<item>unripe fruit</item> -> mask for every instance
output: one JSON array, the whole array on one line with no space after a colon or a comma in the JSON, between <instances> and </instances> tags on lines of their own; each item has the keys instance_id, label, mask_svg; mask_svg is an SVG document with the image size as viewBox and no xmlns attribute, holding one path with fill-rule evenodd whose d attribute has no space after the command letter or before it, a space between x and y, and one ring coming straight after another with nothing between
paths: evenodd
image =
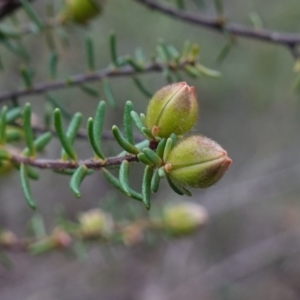
<instances>
[{"instance_id":1,"label":"unripe fruit","mask_svg":"<svg viewBox=\"0 0 300 300\"><path fill-rule=\"evenodd\" d=\"M107 237L108 236L112 233L114 225L112 217L108 214L99 209L93 209L83 213L79 216L80 230L83 235L87 237L96 237L100 235L103 236Z\"/></svg>"},{"instance_id":2,"label":"unripe fruit","mask_svg":"<svg viewBox=\"0 0 300 300\"><path fill-rule=\"evenodd\" d=\"M183 186L187 186L195 188L206 188L217 182L224 174L232 161L227 155L227 152L218 144L212 140L204 136L197 135L195 136L191 136L181 141L172 149L165 162L165 169L170 179L176 184Z\"/></svg>"},{"instance_id":3,"label":"unripe fruit","mask_svg":"<svg viewBox=\"0 0 300 300\"><path fill-rule=\"evenodd\" d=\"M164 87L157 92L155 94L150 101L147 109L146 120L147 128L151 131L153 135L163 138L168 138L173 133L177 135L181 135L189 131L196 123L198 115L198 105L194 87L188 86L186 82L175 83Z\"/></svg>"},{"instance_id":4,"label":"unripe fruit","mask_svg":"<svg viewBox=\"0 0 300 300\"><path fill-rule=\"evenodd\" d=\"M59 19L62 23L66 23L70 21L78 23L85 24L91 19L102 13L104 4L104 0L66 0L66 6L64 11L60 14Z\"/></svg>"},{"instance_id":5,"label":"unripe fruit","mask_svg":"<svg viewBox=\"0 0 300 300\"><path fill-rule=\"evenodd\" d=\"M3 175L13 170L14 169L14 165L13 164L10 160L6 159L0 159L0 175ZM16 154L14 155L19 155L20 151L17 149L9 145L3 146L0 145L0 151L4 151L5 153Z\"/></svg>"},{"instance_id":6,"label":"unripe fruit","mask_svg":"<svg viewBox=\"0 0 300 300\"><path fill-rule=\"evenodd\" d=\"M195 203L190 203L184 202L184 203L172 205L168 205L163 212L163 228L173 235L180 236L190 234L205 225L208 221L208 214L205 208Z\"/></svg>"}]
</instances>

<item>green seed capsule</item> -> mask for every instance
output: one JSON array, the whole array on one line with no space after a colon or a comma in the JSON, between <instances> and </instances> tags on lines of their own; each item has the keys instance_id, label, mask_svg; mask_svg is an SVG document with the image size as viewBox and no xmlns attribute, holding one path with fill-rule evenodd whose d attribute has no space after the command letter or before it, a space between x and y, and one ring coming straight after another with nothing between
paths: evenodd
<instances>
[{"instance_id":1,"label":"green seed capsule","mask_svg":"<svg viewBox=\"0 0 300 300\"><path fill-rule=\"evenodd\" d=\"M147 109L146 118L147 127L153 135L164 138L168 138L173 133L177 135L181 135L189 131L196 123L198 115L198 105L194 87L188 86L186 82L178 83L166 86L161 89L154 95L150 101Z\"/></svg>"},{"instance_id":2,"label":"green seed capsule","mask_svg":"<svg viewBox=\"0 0 300 300\"><path fill-rule=\"evenodd\" d=\"M197 135L199 136L191 136L178 143L170 152L166 159L165 170L170 178L176 183L183 186L187 186L195 188L206 188L217 182L225 173L232 161L227 155L227 152L218 144L212 140L206 137Z\"/></svg>"}]
</instances>

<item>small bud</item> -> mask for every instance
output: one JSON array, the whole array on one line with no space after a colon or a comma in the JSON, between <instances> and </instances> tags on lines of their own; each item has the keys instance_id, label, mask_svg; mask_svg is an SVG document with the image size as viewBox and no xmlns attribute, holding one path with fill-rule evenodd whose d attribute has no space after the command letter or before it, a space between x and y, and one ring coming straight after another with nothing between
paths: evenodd
<instances>
[{"instance_id":1,"label":"small bud","mask_svg":"<svg viewBox=\"0 0 300 300\"><path fill-rule=\"evenodd\" d=\"M177 135L181 135L187 132L195 125L198 115L198 105L194 87L188 86L186 82L175 83L164 87L157 92L155 94L150 101L147 109L146 118L147 126L154 136L156 136L168 138L172 133Z\"/></svg>"},{"instance_id":2,"label":"small bud","mask_svg":"<svg viewBox=\"0 0 300 300\"><path fill-rule=\"evenodd\" d=\"M66 248L72 243L72 239L70 235L62 229L58 227L54 229L51 237L56 248Z\"/></svg>"},{"instance_id":3,"label":"small bud","mask_svg":"<svg viewBox=\"0 0 300 300\"><path fill-rule=\"evenodd\" d=\"M123 229L122 234L122 239L125 245L128 246L132 246L137 244L143 240L144 239L143 228L138 224L134 223L134 224L129 225Z\"/></svg>"},{"instance_id":4,"label":"small bud","mask_svg":"<svg viewBox=\"0 0 300 300\"><path fill-rule=\"evenodd\" d=\"M103 9L104 4L104 0L66 0L66 6L64 11L59 15L59 19L62 24L66 23L70 21L77 23L84 24L85 24L91 19L95 17L101 13Z\"/></svg>"},{"instance_id":5,"label":"small bud","mask_svg":"<svg viewBox=\"0 0 300 300\"><path fill-rule=\"evenodd\" d=\"M167 205L163 212L163 228L173 235L180 236L190 234L194 232L204 226L208 221L208 214L205 208L200 205L193 203L189 203L185 202L180 204L171 205Z\"/></svg>"},{"instance_id":6,"label":"small bud","mask_svg":"<svg viewBox=\"0 0 300 300\"><path fill-rule=\"evenodd\" d=\"M197 135L199 136L191 136L179 142L171 151L166 160L165 169L170 179L183 186L187 186L195 188L206 188L217 182L224 174L232 161L227 155L227 152L218 144L212 140L206 137Z\"/></svg>"},{"instance_id":7,"label":"small bud","mask_svg":"<svg viewBox=\"0 0 300 300\"><path fill-rule=\"evenodd\" d=\"M113 231L114 224L113 221L112 216L106 213L105 213L99 209L93 209L84 213L83 213L79 216L79 220L81 232L85 237L97 237L101 235L102 236L107 237L111 235Z\"/></svg>"},{"instance_id":8,"label":"small bud","mask_svg":"<svg viewBox=\"0 0 300 300\"><path fill-rule=\"evenodd\" d=\"M0 160L0 175L3 175L8 173L13 169L13 165L10 161L4 160Z\"/></svg>"},{"instance_id":9,"label":"small bud","mask_svg":"<svg viewBox=\"0 0 300 300\"><path fill-rule=\"evenodd\" d=\"M16 235L13 232L5 230L0 233L0 245L7 248L12 247L18 242L17 239Z\"/></svg>"},{"instance_id":10,"label":"small bud","mask_svg":"<svg viewBox=\"0 0 300 300\"><path fill-rule=\"evenodd\" d=\"M72 241L72 239L70 235L65 231L62 228L56 227L50 236L47 236L33 243L29 244L28 248L31 253L35 255L36 255L48 252L53 250L57 250L66 248L71 245Z\"/></svg>"},{"instance_id":11,"label":"small bud","mask_svg":"<svg viewBox=\"0 0 300 300\"><path fill-rule=\"evenodd\" d=\"M0 157L0 175L3 175L8 173L14 169L14 165L13 164L10 160L6 159L3 158L2 160ZM6 151L11 154L18 155L20 154L20 151L16 148L13 147L9 145L5 145L7 146L0 146L0 151Z\"/></svg>"}]
</instances>

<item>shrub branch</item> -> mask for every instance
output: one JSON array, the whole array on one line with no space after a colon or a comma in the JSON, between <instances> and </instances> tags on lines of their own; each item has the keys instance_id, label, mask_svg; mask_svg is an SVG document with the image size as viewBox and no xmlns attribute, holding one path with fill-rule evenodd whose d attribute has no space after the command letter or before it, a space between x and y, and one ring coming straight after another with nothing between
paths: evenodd
<instances>
[{"instance_id":1,"label":"shrub branch","mask_svg":"<svg viewBox=\"0 0 300 300\"><path fill-rule=\"evenodd\" d=\"M18 164L25 164L36 168L45 169L50 169L55 170L62 171L70 169L75 169L82 165L86 166L89 169L98 170L104 167L108 167L119 166L125 160L132 162L138 162L137 156L133 155L127 155L107 158L104 161L100 160L91 159L75 161L52 160L50 159L35 159L30 157L26 157L21 155L16 155L12 154L10 159L13 163Z\"/></svg>"},{"instance_id":2,"label":"shrub branch","mask_svg":"<svg viewBox=\"0 0 300 300\"><path fill-rule=\"evenodd\" d=\"M37 94L43 94L47 92L62 89L69 87L81 86L82 85L89 82L101 81L103 79L109 77L117 77L130 76L147 73L154 72L162 72L166 67L171 70L175 70L182 69L188 65L194 65L195 61L184 61L183 63L177 64L150 63L143 68L144 69L137 70L129 66L126 66L118 69L108 68L99 70L92 73L76 74L78 75L71 76L67 79L61 79L53 81L39 83L29 88L21 88L17 90L13 91L6 91L0 94L0 103L13 99L26 96Z\"/></svg>"},{"instance_id":3,"label":"shrub branch","mask_svg":"<svg viewBox=\"0 0 300 300\"><path fill-rule=\"evenodd\" d=\"M166 5L161 4L156 1L150 0L134 0L137 2L149 8L160 12L170 16L174 18L209 29L222 33L226 32L232 34L233 36L237 36L280 45L287 47L290 50L294 57L299 58L299 52L295 50L300 43L300 34L284 33L277 32L272 30L260 29L251 28L237 23L227 22L223 19L219 17L209 17L198 14L187 12L172 8Z\"/></svg>"}]
</instances>

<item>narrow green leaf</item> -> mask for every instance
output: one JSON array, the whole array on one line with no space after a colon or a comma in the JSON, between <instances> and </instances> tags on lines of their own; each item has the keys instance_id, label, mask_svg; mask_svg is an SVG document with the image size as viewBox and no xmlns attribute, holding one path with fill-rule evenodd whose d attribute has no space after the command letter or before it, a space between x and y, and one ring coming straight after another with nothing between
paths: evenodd
<instances>
[{"instance_id":1,"label":"narrow green leaf","mask_svg":"<svg viewBox=\"0 0 300 300\"><path fill-rule=\"evenodd\" d=\"M6 133L7 113L8 109L7 106L4 106L1 111L0 116L0 145L5 145L6 143Z\"/></svg>"},{"instance_id":2,"label":"narrow green leaf","mask_svg":"<svg viewBox=\"0 0 300 300\"><path fill-rule=\"evenodd\" d=\"M154 151L149 148L145 148L144 147L143 152L146 156L155 166L159 168L160 167L162 166L162 160Z\"/></svg>"},{"instance_id":3,"label":"narrow green leaf","mask_svg":"<svg viewBox=\"0 0 300 300\"><path fill-rule=\"evenodd\" d=\"M149 210L151 206L150 200L151 194L151 181L153 173L153 167L147 165L144 171L144 172L142 184L142 188L143 202L147 210Z\"/></svg>"},{"instance_id":4,"label":"narrow green leaf","mask_svg":"<svg viewBox=\"0 0 300 300\"><path fill-rule=\"evenodd\" d=\"M34 169L29 166L27 166L27 173L29 178L36 181L39 180L40 177L39 176L38 172Z\"/></svg>"},{"instance_id":5,"label":"narrow green leaf","mask_svg":"<svg viewBox=\"0 0 300 300\"><path fill-rule=\"evenodd\" d=\"M82 166L78 167L71 178L70 183L70 188L71 190L77 198L80 198L81 196L80 190L80 186L87 173L88 168L84 165L80 165Z\"/></svg>"},{"instance_id":6,"label":"narrow green leaf","mask_svg":"<svg viewBox=\"0 0 300 300\"><path fill-rule=\"evenodd\" d=\"M138 130L148 139L154 139L154 138L149 129L145 127L141 118L138 113L134 112L136 111L131 111L131 115L132 119L134 122Z\"/></svg>"},{"instance_id":7,"label":"narrow green leaf","mask_svg":"<svg viewBox=\"0 0 300 300\"><path fill-rule=\"evenodd\" d=\"M21 164L20 167L20 174L21 184L24 196L25 196L25 199L30 208L35 209L36 209L36 205L32 197L28 180L27 167L25 164Z\"/></svg>"},{"instance_id":8,"label":"narrow green leaf","mask_svg":"<svg viewBox=\"0 0 300 300\"><path fill-rule=\"evenodd\" d=\"M32 83L32 74L28 68L25 67L27 66L21 65L20 68L20 74L23 80L25 87L29 89L32 88L33 84Z\"/></svg>"},{"instance_id":9,"label":"narrow green leaf","mask_svg":"<svg viewBox=\"0 0 300 300\"><path fill-rule=\"evenodd\" d=\"M162 167L158 169L158 174L161 179L166 177L166 173L164 167Z\"/></svg>"},{"instance_id":10,"label":"narrow green leaf","mask_svg":"<svg viewBox=\"0 0 300 300\"><path fill-rule=\"evenodd\" d=\"M173 45L167 45L168 50L168 54L169 52L172 58L172 60L173 60L178 64L180 60L180 54L177 50Z\"/></svg>"},{"instance_id":11,"label":"narrow green leaf","mask_svg":"<svg viewBox=\"0 0 300 300\"><path fill-rule=\"evenodd\" d=\"M108 104L109 104L110 107L114 108L116 106L116 102L110 85L109 80L107 78L103 78L102 81L103 91Z\"/></svg>"},{"instance_id":12,"label":"narrow green leaf","mask_svg":"<svg viewBox=\"0 0 300 300\"><path fill-rule=\"evenodd\" d=\"M146 128L147 126L147 122L145 114L141 113L140 112L140 118L142 123Z\"/></svg>"},{"instance_id":13,"label":"narrow green leaf","mask_svg":"<svg viewBox=\"0 0 300 300\"><path fill-rule=\"evenodd\" d=\"M138 113L134 111L131 111L130 116L131 114L131 117L139 131L141 131L142 128L145 127L145 126L142 121Z\"/></svg>"},{"instance_id":14,"label":"narrow green leaf","mask_svg":"<svg viewBox=\"0 0 300 300\"><path fill-rule=\"evenodd\" d=\"M106 104L104 101L100 101L97 107L96 112L94 118L93 125L92 134L90 138L90 142L92 139L93 143L93 149L95 153L99 158L104 159L105 159L105 155L103 153L101 145L103 130L104 124L104 120L106 108Z\"/></svg>"},{"instance_id":15,"label":"narrow green leaf","mask_svg":"<svg viewBox=\"0 0 300 300\"><path fill-rule=\"evenodd\" d=\"M184 193L179 189L177 185L175 185L173 181L168 177L170 176L166 176L167 178L167 180L170 186L174 192L180 195L184 195Z\"/></svg>"},{"instance_id":16,"label":"narrow green leaf","mask_svg":"<svg viewBox=\"0 0 300 300\"><path fill-rule=\"evenodd\" d=\"M11 102L13 107L20 107L20 104L18 98L16 96L12 96L14 97L11 97Z\"/></svg>"},{"instance_id":17,"label":"narrow green leaf","mask_svg":"<svg viewBox=\"0 0 300 300\"><path fill-rule=\"evenodd\" d=\"M148 98L150 98L154 95L149 91L148 91L141 81L137 76L132 76L133 81L136 86L141 92L143 94Z\"/></svg>"},{"instance_id":18,"label":"narrow green leaf","mask_svg":"<svg viewBox=\"0 0 300 300\"><path fill-rule=\"evenodd\" d=\"M1 24L0 29L0 34L6 36L6 37L15 38L20 38L20 31L18 30L16 30L16 28L11 26L7 24Z\"/></svg>"},{"instance_id":19,"label":"narrow green leaf","mask_svg":"<svg viewBox=\"0 0 300 300\"><path fill-rule=\"evenodd\" d=\"M145 127L142 127L141 129L141 133L147 138L150 140L152 140L156 138L154 137L149 129Z\"/></svg>"},{"instance_id":20,"label":"narrow green leaf","mask_svg":"<svg viewBox=\"0 0 300 300\"><path fill-rule=\"evenodd\" d=\"M154 173L151 180L151 190L154 194L155 193L157 192L159 188L160 178L158 169L155 169Z\"/></svg>"},{"instance_id":21,"label":"narrow green leaf","mask_svg":"<svg viewBox=\"0 0 300 300\"><path fill-rule=\"evenodd\" d=\"M52 104L53 108L59 108L64 118L71 121L72 115L65 107L61 105L60 101L56 99L51 95L49 94L45 94L45 98L48 103Z\"/></svg>"},{"instance_id":22,"label":"narrow green leaf","mask_svg":"<svg viewBox=\"0 0 300 300\"><path fill-rule=\"evenodd\" d=\"M257 12L250 12L249 15L250 21L251 21L253 25L256 30L261 30L263 27L263 23Z\"/></svg>"},{"instance_id":23,"label":"narrow green leaf","mask_svg":"<svg viewBox=\"0 0 300 300\"><path fill-rule=\"evenodd\" d=\"M230 52L232 48L233 44L230 37L229 36L228 40L222 48L217 57L216 61L219 65L220 64L226 59Z\"/></svg>"},{"instance_id":24,"label":"narrow green leaf","mask_svg":"<svg viewBox=\"0 0 300 300\"><path fill-rule=\"evenodd\" d=\"M37 152L44 150L44 148L48 145L52 138L52 133L50 132L45 132L36 139L34 141L34 147ZM29 149L27 148L25 148L22 152L22 154L26 156L30 155Z\"/></svg>"},{"instance_id":25,"label":"narrow green leaf","mask_svg":"<svg viewBox=\"0 0 300 300\"><path fill-rule=\"evenodd\" d=\"M191 192L188 190L178 182L178 183L170 178L171 177L167 176L167 179L170 186L177 194L182 195L192 196Z\"/></svg>"},{"instance_id":26,"label":"narrow green leaf","mask_svg":"<svg viewBox=\"0 0 300 300\"><path fill-rule=\"evenodd\" d=\"M123 119L123 123L125 138L129 143L134 144L133 134L132 125L131 111L133 110L133 105L131 101L127 101L124 108Z\"/></svg>"},{"instance_id":27,"label":"narrow green leaf","mask_svg":"<svg viewBox=\"0 0 300 300\"><path fill-rule=\"evenodd\" d=\"M165 77L165 78L169 84L172 84L174 81L172 77L172 74L169 68L168 67L164 67L162 72L162 76Z\"/></svg>"},{"instance_id":28,"label":"narrow green leaf","mask_svg":"<svg viewBox=\"0 0 300 300\"><path fill-rule=\"evenodd\" d=\"M164 151L166 144L167 140L164 138L160 140L156 149L156 153L162 160Z\"/></svg>"},{"instance_id":29,"label":"narrow green leaf","mask_svg":"<svg viewBox=\"0 0 300 300\"><path fill-rule=\"evenodd\" d=\"M182 10L186 9L185 8L184 0L176 0L176 4L178 9Z\"/></svg>"},{"instance_id":30,"label":"narrow green leaf","mask_svg":"<svg viewBox=\"0 0 300 300\"><path fill-rule=\"evenodd\" d=\"M87 261L88 257L89 257L87 251L86 246L84 242L85 241L79 240L75 240L73 244L73 250L79 262L83 262Z\"/></svg>"},{"instance_id":31,"label":"narrow green leaf","mask_svg":"<svg viewBox=\"0 0 300 300\"><path fill-rule=\"evenodd\" d=\"M28 155L32 157L34 157L36 154L36 150L34 145L34 141L33 134L31 126L31 105L28 103L27 103L24 108L23 113L23 126L25 138L26 145L28 149Z\"/></svg>"},{"instance_id":32,"label":"narrow green leaf","mask_svg":"<svg viewBox=\"0 0 300 300\"><path fill-rule=\"evenodd\" d=\"M0 160L7 160L11 159L11 154L9 153L10 152L4 149L0 149Z\"/></svg>"},{"instance_id":33,"label":"narrow green leaf","mask_svg":"<svg viewBox=\"0 0 300 300\"><path fill-rule=\"evenodd\" d=\"M167 161L166 160L173 146L173 140L170 138L168 138L166 142L166 144L164 150L163 157L163 161Z\"/></svg>"},{"instance_id":34,"label":"narrow green leaf","mask_svg":"<svg viewBox=\"0 0 300 300\"><path fill-rule=\"evenodd\" d=\"M42 215L36 213L32 218L31 221L31 226L33 233L34 237L38 237L39 238L44 237L48 234L46 233L45 224Z\"/></svg>"},{"instance_id":35,"label":"narrow green leaf","mask_svg":"<svg viewBox=\"0 0 300 300\"><path fill-rule=\"evenodd\" d=\"M170 137L172 140L172 147L174 147L177 142L178 139L177 138L176 134L172 133L170 136Z\"/></svg>"},{"instance_id":36,"label":"narrow green leaf","mask_svg":"<svg viewBox=\"0 0 300 300\"><path fill-rule=\"evenodd\" d=\"M97 90L94 88L86 84L84 84L80 86L80 88L83 92L92 97L97 98L99 97L99 93L98 90Z\"/></svg>"},{"instance_id":37,"label":"narrow green leaf","mask_svg":"<svg viewBox=\"0 0 300 300\"><path fill-rule=\"evenodd\" d=\"M117 189L123 193L124 193L124 190L122 188L119 180L107 170L104 168L102 168L102 172L105 179L112 185ZM129 189L130 195L130 197L136 200L141 201L142 201L143 198L141 194L131 189Z\"/></svg>"},{"instance_id":38,"label":"narrow green leaf","mask_svg":"<svg viewBox=\"0 0 300 300\"><path fill-rule=\"evenodd\" d=\"M73 117L68 127L66 134L69 140L73 143L76 137L81 124L82 120L83 117L81 113L77 112Z\"/></svg>"},{"instance_id":39,"label":"narrow green leaf","mask_svg":"<svg viewBox=\"0 0 300 300\"><path fill-rule=\"evenodd\" d=\"M138 64L138 62L137 62L130 56L125 56L124 58L126 63L132 67L136 72L140 72L144 70L144 67Z\"/></svg>"},{"instance_id":40,"label":"narrow green leaf","mask_svg":"<svg viewBox=\"0 0 300 300\"><path fill-rule=\"evenodd\" d=\"M135 147L141 151L146 147L149 147L149 140L144 140L134 145ZM123 156L127 154L127 152L126 151L122 151L118 156ZM143 153L138 153L141 154Z\"/></svg>"},{"instance_id":41,"label":"narrow green leaf","mask_svg":"<svg viewBox=\"0 0 300 300\"><path fill-rule=\"evenodd\" d=\"M190 197L192 196L192 193L187 189L183 186L180 186L180 188L183 192L184 194Z\"/></svg>"},{"instance_id":42,"label":"narrow green leaf","mask_svg":"<svg viewBox=\"0 0 300 300\"><path fill-rule=\"evenodd\" d=\"M73 144L75 139L80 128L80 127L82 120L83 117L81 113L76 113L71 120L66 133L66 135L72 146ZM66 154L64 150L62 153L62 157L63 159L67 159L67 152Z\"/></svg>"},{"instance_id":43,"label":"narrow green leaf","mask_svg":"<svg viewBox=\"0 0 300 300\"><path fill-rule=\"evenodd\" d=\"M88 70L92 72L95 71L95 61L94 46L92 38L89 35L86 39L86 56L87 60Z\"/></svg>"},{"instance_id":44,"label":"narrow green leaf","mask_svg":"<svg viewBox=\"0 0 300 300\"><path fill-rule=\"evenodd\" d=\"M54 126L58 137L60 141L62 146L65 151L72 159L77 160L77 156L75 151L72 145L71 141L70 141L65 133L62 122L62 119L61 112L57 107L54 111Z\"/></svg>"},{"instance_id":45,"label":"narrow green leaf","mask_svg":"<svg viewBox=\"0 0 300 300\"><path fill-rule=\"evenodd\" d=\"M193 78L197 78L199 76L199 72L197 68L191 65L186 65L184 68L184 69L189 76Z\"/></svg>"},{"instance_id":46,"label":"narrow green leaf","mask_svg":"<svg viewBox=\"0 0 300 300\"><path fill-rule=\"evenodd\" d=\"M36 26L39 30L39 31L43 31L42 30L44 26L42 21L38 15L32 7L28 0L20 0L21 3L25 11L28 16Z\"/></svg>"},{"instance_id":47,"label":"narrow green leaf","mask_svg":"<svg viewBox=\"0 0 300 300\"><path fill-rule=\"evenodd\" d=\"M214 3L216 11L219 16L222 16L223 14L223 7L222 0L214 0Z\"/></svg>"},{"instance_id":48,"label":"narrow green leaf","mask_svg":"<svg viewBox=\"0 0 300 300\"><path fill-rule=\"evenodd\" d=\"M139 153L137 156L139 161L147 165L153 166L154 165L152 161L150 161L144 153Z\"/></svg>"},{"instance_id":49,"label":"narrow green leaf","mask_svg":"<svg viewBox=\"0 0 300 300\"><path fill-rule=\"evenodd\" d=\"M131 196L130 192L129 183L129 162L126 160L125 160L121 163L119 171L119 179L122 189L129 197Z\"/></svg>"},{"instance_id":50,"label":"narrow green leaf","mask_svg":"<svg viewBox=\"0 0 300 300\"><path fill-rule=\"evenodd\" d=\"M28 55L26 51L21 47L19 46L21 45L16 42L14 43L7 39L2 37L0 40L1 44L9 51L22 58L27 60L28 59Z\"/></svg>"},{"instance_id":51,"label":"narrow green leaf","mask_svg":"<svg viewBox=\"0 0 300 300\"><path fill-rule=\"evenodd\" d=\"M192 45L192 43L191 42L187 40L187 41L184 42L183 50L182 52L182 56L181 56L183 60L187 60L190 54L191 49Z\"/></svg>"},{"instance_id":52,"label":"narrow green leaf","mask_svg":"<svg viewBox=\"0 0 300 300\"><path fill-rule=\"evenodd\" d=\"M146 59L142 49L138 47L135 50L135 59L140 66L144 66L145 64Z\"/></svg>"},{"instance_id":53,"label":"narrow green leaf","mask_svg":"<svg viewBox=\"0 0 300 300\"><path fill-rule=\"evenodd\" d=\"M221 73L215 70L210 69L200 64L196 64L196 69L202 74L208 77L215 78L219 78L221 77Z\"/></svg>"},{"instance_id":54,"label":"narrow green leaf","mask_svg":"<svg viewBox=\"0 0 300 300\"><path fill-rule=\"evenodd\" d=\"M97 142L100 137L98 137L96 141L94 138L94 131L93 133L94 127L94 122L92 118L89 118L87 122L87 133L89 141L95 154L98 158L104 159L104 156L100 148L100 152L97 146Z\"/></svg>"},{"instance_id":55,"label":"narrow green leaf","mask_svg":"<svg viewBox=\"0 0 300 300\"><path fill-rule=\"evenodd\" d=\"M17 129L12 128L12 130L10 127L10 129L6 131L6 141L9 143L15 141L20 141L22 139L23 135L20 131L20 129L16 128Z\"/></svg>"},{"instance_id":56,"label":"narrow green leaf","mask_svg":"<svg viewBox=\"0 0 300 300\"><path fill-rule=\"evenodd\" d=\"M119 129L115 124L112 128L112 132L115 138L118 143L123 149L129 153L137 155L139 152L140 154L140 150L126 140L123 136Z\"/></svg>"},{"instance_id":57,"label":"narrow green leaf","mask_svg":"<svg viewBox=\"0 0 300 300\"><path fill-rule=\"evenodd\" d=\"M55 170L54 168L53 172L59 174L63 175L72 176L74 174L75 170L73 169L59 170Z\"/></svg>"},{"instance_id":58,"label":"narrow green leaf","mask_svg":"<svg viewBox=\"0 0 300 300\"><path fill-rule=\"evenodd\" d=\"M10 111L7 111L6 116L6 122L9 123L10 123L21 117L22 113L22 108L20 107L15 107L8 110Z\"/></svg>"},{"instance_id":59,"label":"narrow green leaf","mask_svg":"<svg viewBox=\"0 0 300 300\"><path fill-rule=\"evenodd\" d=\"M34 141L34 145L37 151L42 151L48 145L52 138L53 137L51 132L46 132L41 135Z\"/></svg>"},{"instance_id":60,"label":"narrow green leaf","mask_svg":"<svg viewBox=\"0 0 300 300\"><path fill-rule=\"evenodd\" d=\"M188 57L188 61L191 62L196 62L198 58L200 50L199 47L199 45L195 43L191 45L190 51Z\"/></svg>"},{"instance_id":61,"label":"narrow green leaf","mask_svg":"<svg viewBox=\"0 0 300 300\"><path fill-rule=\"evenodd\" d=\"M115 32L111 31L109 37L109 42L111 58L113 63L116 68L119 67L117 51L116 40L116 36Z\"/></svg>"},{"instance_id":62,"label":"narrow green leaf","mask_svg":"<svg viewBox=\"0 0 300 300\"><path fill-rule=\"evenodd\" d=\"M58 58L59 58L57 52L53 51L50 54L48 65L48 70L49 78L51 79L55 79L56 77L57 72L57 68Z\"/></svg>"}]
</instances>

